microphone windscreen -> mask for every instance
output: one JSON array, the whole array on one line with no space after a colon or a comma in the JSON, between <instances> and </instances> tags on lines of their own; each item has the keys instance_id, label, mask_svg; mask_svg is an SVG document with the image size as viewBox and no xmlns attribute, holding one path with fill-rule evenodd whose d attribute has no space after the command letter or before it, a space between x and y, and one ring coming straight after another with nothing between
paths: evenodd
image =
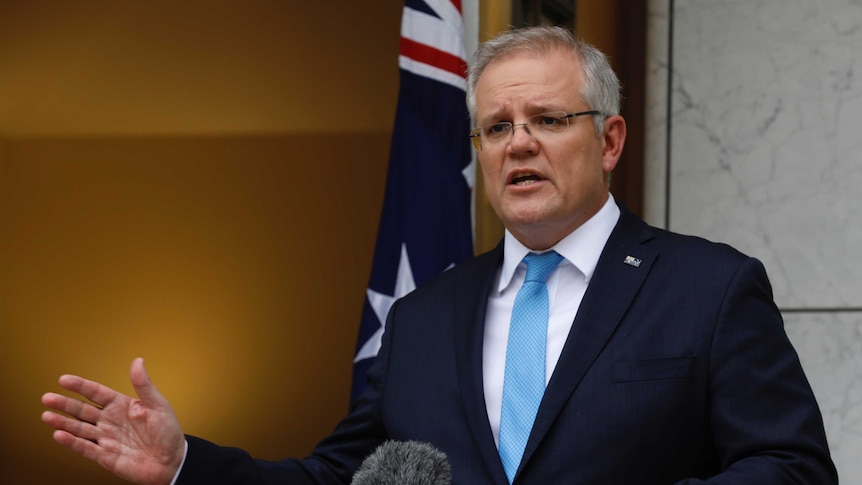
<instances>
[{"instance_id":1,"label":"microphone windscreen","mask_svg":"<svg viewBox=\"0 0 862 485\"><path fill-rule=\"evenodd\" d=\"M353 477L350 485L451 485L451 468L448 462L446 454L429 444L415 441L386 441L365 459Z\"/></svg>"}]
</instances>

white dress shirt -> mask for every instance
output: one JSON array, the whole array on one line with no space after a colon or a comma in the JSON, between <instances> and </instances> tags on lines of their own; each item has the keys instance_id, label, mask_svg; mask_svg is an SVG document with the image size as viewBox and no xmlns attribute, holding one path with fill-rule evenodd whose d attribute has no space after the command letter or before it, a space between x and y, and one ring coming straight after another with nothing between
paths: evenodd
<instances>
[{"instance_id":1,"label":"white dress shirt","mask_svg":"<svg viewBox=\"0 0 862 485\"><path fill-rule=\"evenodd\" d=\"M584 294L592 276L601 253L620 216L620 211L611 195L599 212L551 248L565 258L550 275L547 281L549 301L549 317L546 356L546 385L552 376ZM488 416L495 441L499 446L499 434L506 351L511 315L515 298L525 279L526 266L521 260L531 251L506 230L504 238L504 259L488 301L484 331L483 350L483 373L484 393Z\"/></svg>"}]
</instances>

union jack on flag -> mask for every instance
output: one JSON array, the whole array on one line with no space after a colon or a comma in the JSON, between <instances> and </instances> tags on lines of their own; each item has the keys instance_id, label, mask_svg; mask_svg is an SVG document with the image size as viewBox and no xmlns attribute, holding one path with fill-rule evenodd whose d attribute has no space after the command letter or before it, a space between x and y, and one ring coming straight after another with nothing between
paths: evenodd
<instances>
[{"instance_id":1,"label":"union jack on flag","mask_svg":"<svg viewBox=\"0 0 862 485\"><path fill-rule=\"evenodd\" d=\"M472 256L471 192L475 179L472 153L467 136L470 124L465 102L466 58L461 0L407 0L403 9L399 60L400 84L384 201L371 273L359 333L355 357L351 400L355 400L364 390L366 383L365 375L380 347L386 317L393 302L451 266Z\"/></svg>"}]
</instances>

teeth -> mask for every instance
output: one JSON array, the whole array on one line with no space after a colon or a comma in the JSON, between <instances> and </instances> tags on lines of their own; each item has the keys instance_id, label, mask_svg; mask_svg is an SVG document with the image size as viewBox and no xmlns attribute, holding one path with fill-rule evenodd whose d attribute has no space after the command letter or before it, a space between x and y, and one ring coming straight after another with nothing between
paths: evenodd
<instances>
[{"instance_id":1,"label":"teeth","mask_svg":"<svg viewBox=\"0 0 862 485\"><path fill-rule=\"evenodd\" d=\"M526 173L519 173L515 174L512 178L512 184L518 186L523 186L530 185L536 182L541 180L541 178L533 173Z\"/></svg>"}]
</instances>

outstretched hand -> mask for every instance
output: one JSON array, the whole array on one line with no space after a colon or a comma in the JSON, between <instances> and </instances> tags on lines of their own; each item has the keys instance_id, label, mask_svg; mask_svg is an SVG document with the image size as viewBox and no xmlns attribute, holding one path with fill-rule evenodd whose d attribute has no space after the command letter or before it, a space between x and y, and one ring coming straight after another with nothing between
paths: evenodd
<instances>
[{"instance_id":1,"label":"outstretched hand","mask_svg":"<svg viewBox=\"0 0 862 485\"><path fill-rule=\"evenodd\" d=\"M171 482L182 461L185 447L184 435L177 418L170 405L151 382L144 367L143 359L137 358L132 363L130 377L138 399L127 396L103 385L77 376L64 375L59 378L60 387L85 397L89 402L53 393L44 394L41 401L44 405L60 412L46 411L42 414L42 421L56 429L53 435L56 442L97 463L118 476L131 482L148 485L165 485Z\"/></svg>"}]
</instances>

